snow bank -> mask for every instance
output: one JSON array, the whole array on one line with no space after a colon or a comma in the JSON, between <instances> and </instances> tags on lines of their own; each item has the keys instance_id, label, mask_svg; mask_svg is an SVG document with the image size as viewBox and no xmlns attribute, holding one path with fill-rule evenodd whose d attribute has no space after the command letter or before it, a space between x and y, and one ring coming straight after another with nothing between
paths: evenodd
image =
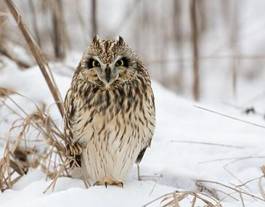
<instances>
[{"instance_id":1,"label":"snow bank","mask_svg":"<svg viewBox=\"0 0 265 207\"><path fill-rule=\"evenodd\" d=\"M248 180L262 175L260 168L264 163L264 148L265 142L264 135L265 129L236 121L201 110L195 107L196 103L185 100L170 92L157 83L153 82L157 112L157 126L151 148L147 152L141 164L142 175L148 176L142 181L136 181L136 168L133 169L123 188L98 186L86 189L81 181L68 178L59 178L54 192L43 193L50 183L39 170L32 171L18 182L13 189L0 194L0 207L25 206L47 206L51 207L65 206L119 206L140 206L164 194L178 189L191 190L196 190L195 180L200 179L213 180L227 184L241 184ZM61 121L59 114L38 68L34 67L25 71L20 71L11 63L5 60L8 67L0 70L0 86L11 88L31 98L37 103L43 102L49 106L52 115L57 121ZM51 64L55 74L55 78L63 96L70 84L72 71L61 64ZM265 125L263 120L259 117L254 115L249 116L242 114L239 110L220 104L203 104L203 106L246 120ZM29 111L35 108L19 97L11 96ZM240 202L227 198L223 206L241 206ZM259 193L257 182L253 182L247 187L251 193ZM250 206L264 206L264 203L249 199ZM0 134L5 133L7 124L0 123ZM0 110L0 115L4 115L6 111ZM207 186L218 188L218 186L209 185ZM159 207L159 202L153 205Z\"/></svg>"}]
</instances>

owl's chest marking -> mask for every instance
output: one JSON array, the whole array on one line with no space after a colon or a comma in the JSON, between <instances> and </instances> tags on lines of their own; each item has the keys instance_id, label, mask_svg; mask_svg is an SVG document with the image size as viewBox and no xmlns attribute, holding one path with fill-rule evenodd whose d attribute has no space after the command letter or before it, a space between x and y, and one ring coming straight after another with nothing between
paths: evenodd
<instances>
[{"instance_id":1,"label":"owl's chest marking","mask_svg":"<svg viewBox=\"0 0 265 207\"><path fill-rule=\"evenodd\" d=\"M151 102L150 98L134 89L129 88L128 91L117 88L119 89L111 90L99 91L92 96L84 97L81 99L77 109L75 111L75 125L74 129L76 142L78 139L82 142L87 142L95 136L101 137L103 135L105 141L114 141L110 139L114 137L122 139L124 134L128 131L133 131L130 133L145 133L144 127L148 127L148 120L151 118L150 115L152 112Z\"/></svg>"}]
</instances>

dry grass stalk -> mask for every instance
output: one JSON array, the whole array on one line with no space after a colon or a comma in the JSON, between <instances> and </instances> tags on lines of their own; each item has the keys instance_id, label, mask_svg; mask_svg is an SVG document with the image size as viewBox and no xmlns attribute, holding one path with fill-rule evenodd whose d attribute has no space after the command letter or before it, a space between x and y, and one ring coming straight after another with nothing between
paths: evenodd
<instances>
[{"instance_id":1,"label":"dry grass stalk","mask_svg":"<svg viewBox=\"0 0 265 207\"><path fill-rule=\"evenodd\" d=\"M206 111L212 113L219 115L223 117L224 117L237 121L250 125L261 128L264 128L265 130L265 126L260 124L255 123L250 121L245 120L232 116L231 115L220 112L206 108L199 105L194 105L194 107L198 108L198 109Z\"/></svg>"},{"instance_id":2,"label":"dry grass stalk","mask_svg":"<svg viewBox=\"0 0 265 207\"><path fill-rule=\"evenodd\" d=\"M4 88L5 87L0 87L0 98L4 98L10 95L15 93L12 89Z\"/></svg>"},{"instance_id":3,"label":"dry grass stalk","mask_svg":"<svg viewBox=\"0 0 265 207\"><path fill-rule=\"evenodd\" d=\"M62 99L59 91L49 67L48 63L45 57L42 53L39 47L35 41L30 33L28 28L24 22L21 14L16 7L12 0L5 0L5 2L18 25L18 26L24 37L42 73L48 85L49 89L52 94L56 104L63 118L64 110L62 102Z\"/></svg>"},{"instance_id":4,"label":"dry grass stalk","mask_svg":"<svg viewBox=\"0 0 265 207\"><path fill-rule=\"evenodd\" d=\"M203 193L198 192L186 191L174 191L176 192L169 193L162 196L144 205L144 207L145 207L149 206L155 202L160 201L161 206L163 207L193 207L198 206L199 203L203 206L208 207L222 207L221 203L218 200ZM191 205L187 206L187 201Z\"/></svg>"},{"instance_id":5,"label":"dry grass stalk","mask_svg":"<svg viewBox=\"0 0 265 207\"><path fill-rule=\"evenodd\" d=\"M151 201L144 205L144 207L150 206L156 202L160 201L161 207L193 207L197 206L212 207L222 207L222 203L227 197L232 198L235 202L240 202L242 207L246 206L244 198L252 199L255 201L260 201L265 203L265 192L264 188L262 184L263 175L252 179L240 185L236 186L232 186L221 183L216 181L206 180L197 180L196 185L200 188L196 192L190 191L177 191L163 195ZM246 191L241 188L244 186L258 179L258 186L262 197L259 196ZM206 186L206 184L216 185L220 187L220 189ZM219 192L226 196L222 198L217 197L217 192ZM265 169L262 167L262 171ZM191 204L187 206L187 203Z\"/></svg>"}]
</instances>

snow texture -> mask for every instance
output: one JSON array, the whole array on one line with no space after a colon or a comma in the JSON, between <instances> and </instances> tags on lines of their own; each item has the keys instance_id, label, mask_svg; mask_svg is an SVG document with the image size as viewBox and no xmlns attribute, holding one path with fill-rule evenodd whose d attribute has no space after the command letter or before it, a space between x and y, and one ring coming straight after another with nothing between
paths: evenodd
<instances>
[{"instance_id":1,"label":"snow texture","mask_svg":"<svg viewBox=\"0 0 265 207\"><path fill-rule=\"evenodd\" d=\"M167 90L157 83L153 81L157 113L157 126L151 147L147 152L141 164L142 175L146 176L143 181L137 181L136 167L133 168L123 188L98 186L86 189L82 181L69 178L59 178L54 192L43 193L51 181L46 179L45 175L39 170L32 170L17 183L12 189L0 194L0 207L29 207L38 206L42 207L77 206L86 206L109 207L126 206L130 207L141 206L164 194L178 190L197 190L195 183L197 179L216 181L232 186L241 184L251 179L262 176L260 168L264 163L264 147L265 143L264 134L264 128L244 123L202 110L195 106L198 105L265 126L263 119L257 115L246 115L239 109L220 103L194 103L179 97ZM38 68L34 67L28 70L21 71L12 63L3 58L5 67L0 69L0 86L11 88L32 99L37 103L45 102L49 106L51 115L62 125L62 121L44 80ZM72 71L61 64L51 64L55 78L63 97L70 84ZM225 198L222 206L233 207L242 206L240 200L235 200L219 192L220 198ZM253 181L243 190L260 196L258 181ZM264 202L249 198L244 195L245 206L254 207L265 206ZM12 97L29 112L34 110L34 105L29 103L20 97L13 95ZM1 136L8 131L8 123L0 123L0 130ZM228 190L213 184L204 184L210 188L219 189L229 194ZM0 110L1 117L6 116L6 111ZM161 206L159 201L149 206ZM0 152L4 146L1 140ZM188 206L188 202L182 206Z\"/></svg>"}]
</instances>

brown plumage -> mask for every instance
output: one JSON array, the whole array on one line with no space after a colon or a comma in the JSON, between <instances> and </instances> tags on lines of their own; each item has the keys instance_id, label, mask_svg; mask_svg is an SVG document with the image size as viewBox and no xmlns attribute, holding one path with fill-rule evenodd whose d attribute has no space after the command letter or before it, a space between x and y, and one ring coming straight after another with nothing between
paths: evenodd
<instances>
[{"instance_id":1,"label":"brown plumage","mask_svg":"<svg viewBox=\"0 0 265 207\"><path fill-rule=\"evenodd\" d=\"M74 74L70 89L68 91L65 100L65 133L68 140L72 145L81 147L81 151L80 160L83 177L89 184L121 185L124 181L134 162L139 164L144 154L145 150L151 143L155 125L155 111L154 98L151 86L150 78L147 70L139 59L120 36L117 40L101 40L96 36L89 47L84 53L77 69Z\"/></svg>"}]
</instances>

